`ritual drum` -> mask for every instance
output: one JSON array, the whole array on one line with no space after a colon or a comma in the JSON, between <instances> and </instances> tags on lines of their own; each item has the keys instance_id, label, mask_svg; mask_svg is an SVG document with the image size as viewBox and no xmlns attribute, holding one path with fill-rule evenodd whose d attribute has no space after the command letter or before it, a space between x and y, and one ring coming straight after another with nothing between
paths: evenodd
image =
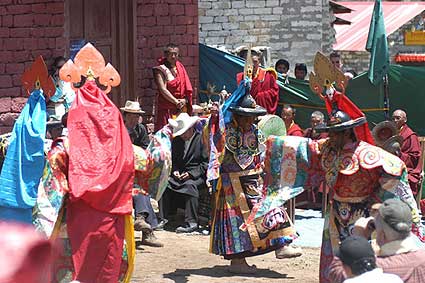
<instances>
[{"instance_id":1,"label":"ritual drum","mask_svg":"<svg viewBox=\"0 0 425 283\"><path fill-rule=\"evenodd\" d=\"M271 135L279 136L283 136L286 135L286 128L283 119L276 115L273 115L269 114L258 118L260 119L260 120L258 124L258 127L262 132L266 139L267 138Z\"/></svg>"}]
</instances>

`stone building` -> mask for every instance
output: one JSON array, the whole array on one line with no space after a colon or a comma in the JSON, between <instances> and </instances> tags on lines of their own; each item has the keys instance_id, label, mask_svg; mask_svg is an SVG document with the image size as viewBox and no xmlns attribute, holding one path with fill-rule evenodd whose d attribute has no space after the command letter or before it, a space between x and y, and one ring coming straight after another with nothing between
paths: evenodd
<instances>
[{"instance_id":1,"label":"stone building","mask_svg":"<svg viewBox=\"0 0 425 283\"><path fill-rule=\"evenodd\" d=\"M193 84L196 88L198 77L198 0L164 0L160 1L152 0L0 0L0 133L10 131L26 100L27 95L21 87L20 77L25 69L30 66L36 56L42 55L49 66L55 56L70 56L70 47L81 42L91 42L104 54L106 62L111 62L122 76L121 86L111 93L113 101L119 106L124 104L126 100L142 97L142 107L148 114L152 114L155 97L151 68L162 54L163 47L170 42L180 45L182 60L186 67Z\"/></svg>"},{"instance_id":2,"label":"stone building","mask_svg":"<svg viewBox=\"0 0 425 283\"><path fill-rule=\"evenodd\" d=\"M297 1L285 0L240 0L236 1L220 0L199 0L199 42L209 45L219 45L224 46L228 49L233 49L242 45L263 45L271 47L272 63L281 58L286 58L291 64L291 73L296 63L304 62L311 67L314 56L317 51L330 52L334 41L334 32L332 25L334 19L328 0L301 0Z\"/></svg>"}]
</instances>

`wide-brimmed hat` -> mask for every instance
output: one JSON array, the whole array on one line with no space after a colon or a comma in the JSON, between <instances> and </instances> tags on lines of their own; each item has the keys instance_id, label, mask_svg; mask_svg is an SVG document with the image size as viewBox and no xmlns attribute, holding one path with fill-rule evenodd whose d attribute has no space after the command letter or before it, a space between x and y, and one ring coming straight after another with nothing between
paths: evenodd
<instances>
[{"instance_id":1,"label":"wide-brimmed hat","mask_svg":"<svg viewBox=\"0 0 425 283\"><path fill-rule=\"evenodd\" d=\"M192 111L193 113L202 114L204 112L205 108L200 105L194 104L192 106Z\"/></svg>"},{"instance_id":2,"label":"wide-brimmed hat","mask_svg":"<svg viewBox=\"0 0 425 283\"><path fill-rule=\"evenodd\" d=\"M138 101L132 101L128 100L127 102L126 100L125 106L119 109L122 111L130 113L141 114L145 113L146 112L142 110Z\"/></svg>"},{"instance_id":3,"label":"wide-brimmed hat","mask_svg":"<svg viewBox=\"0 0 425 283\"><path fill-rule=\"evenodd\" d=\"M194 126L199 119L199 118L195 116L191 116L184 112L175 117L177 118L175 119L168 119L169 126L170 125L173 129L173 137L175 137L179 136L183 134L189 129Z\"/></svg>"},{"instance_id":4,"label":"wide-brimmed hat","mask_svg":"<svg viewBox=\"0 0 425 283\"><path fill-rule=\"evenodd\" d=\"M261 106L257 105L254 99L250 94L246 94L236 106L231 106L229 109L235 114L237 114L243 116L259 116L267 114L267 110Z\"/></svg>"},{"instance_id":5,"label":"wide-brimmed hat","mask_svg":"<svg viewBox=\"0 0 425 283\"><path fill-rule=\"evenodd\" d=\"M383 121L379 123L372 129L372 134L375 141L377 145L382 145L389 139L394 136L398 135L398 132L397 127L394 122L390 121Z\"/></svg>"},{"instance_id":6,"label":"wide-brimmed hat","mask_svg":"<svg viewBox=\"0 0 425 283\"><path fill-rule=\"evenodd\" d=\"M327 124L325 125L319 125L315 127L315 131L319 133L323 132L327 132L336 131L334 132L342 131L356 127L366 123L366 118L364 117L360 117L355 119L351 119L349 115L346 113L342 111L338 110L330 116L330 118Z\"/></svg>"}]
</instances>

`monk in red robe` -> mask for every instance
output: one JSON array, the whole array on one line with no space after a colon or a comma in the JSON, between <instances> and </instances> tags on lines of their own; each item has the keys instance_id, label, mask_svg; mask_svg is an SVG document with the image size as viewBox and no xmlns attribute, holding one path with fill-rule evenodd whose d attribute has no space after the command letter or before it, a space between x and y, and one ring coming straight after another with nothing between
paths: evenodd
<instances>
[{"instance_id":1,"label":"monk in red robe","mask_svg":"<svg viewBox=\"0 0 425 283\"><path fill-rule=\"evenodd\" d=\"M409 184L411 188L414 195L418 194L419 188L419 182L421 177L422 167L419 163L421 152L419 140L417 135L407 124L407 117L406 113L402 110L395 110L392 115L392 120L394 121L400 132L400 136L403 138L403 142L401 146L401 153L400 157L406 165L408 172L408 176Z\"/></svg>"},{"instance_id":2,"label":"monk in red robe","mask_svg":"<svg viewBox=\"0 0 425 283\"><path fill-rule=\"evenodd\" d=\"M284 105L282 113L282 118L285 122L286 130L288 136L296 136L303 137L304 135L303 131L294 121L295 117L296 109L289 105Z\"/></svg>"},{"instance_id":3,"label":"monk in red robe","mask_svg":"<svg viewBox=\"0 0 425 283\"><path fill-rule=\"evenodd\" d=\"M168 119L182 112L192 113L192 95L193 91L192 86L186 71L182 63L178 61L179 51L178 47L172 43L166 46L164 53L164 57L159 60L159 65L153 68L155 82L158 89L158 95L156 113L155 131L157 131L168 124Z\"/></svg>"},{"instance_id":4,"label":"monk in red robe","mask_svg":"<svg viewBox=\"0 0 425 283\"><path fill-rule=\"evenodd\" d=\"M251 96L255 99L256 103L266 109L268 114L275 114L278 105L279 95L279 88L276 82L277 78L277 72L272 68L262 69L260 66L260 59L259 55L252 55L253 69L253 75L251 87L250 92ZM237 74L237 80L238 86L243 79L244 73L242 72Z\"/></svg>"}]
</instances>

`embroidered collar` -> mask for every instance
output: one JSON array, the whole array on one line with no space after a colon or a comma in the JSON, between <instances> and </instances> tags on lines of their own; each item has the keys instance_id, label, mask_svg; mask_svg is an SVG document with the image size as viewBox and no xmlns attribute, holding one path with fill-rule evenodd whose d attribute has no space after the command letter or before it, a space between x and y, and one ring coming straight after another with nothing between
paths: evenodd
<instances>
[{"instance_id":1,"label":"embroidered collar","mask_svg":"<svg viewBox=\"0 0 425 283\"><path fill-rule=\"evenodd\" d=\"M244 171L253 161L255 156L260 155L259 144L264 143L265 139L263 134L257 128L255 125L252 125L251 130L244 133L236 127L231 126L226 129L226 147L233 155L235 160Z\"/></svg>"}]
</instances>

